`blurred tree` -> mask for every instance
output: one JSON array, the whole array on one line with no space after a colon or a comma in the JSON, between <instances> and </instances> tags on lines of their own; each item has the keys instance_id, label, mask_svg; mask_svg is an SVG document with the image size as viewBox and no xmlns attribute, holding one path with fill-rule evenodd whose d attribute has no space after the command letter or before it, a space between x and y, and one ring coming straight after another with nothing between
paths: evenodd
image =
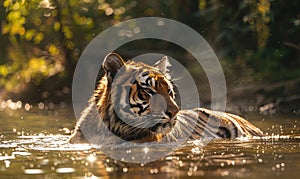
<instances>
[{"instance_id":1,"label":"blurred tree","mask_svg":"<svg viewBox=\"0 0 300 179\"><path fill-rule=\"evenodd\" d=\"M147 16L156 16L174 19L189 25L200 33L213 47L221 59L222 64L226 66L226 71L238 77L244 74L255 72L255 78L269 80L279 80L299 77L300 71L297 67L300 65L300 26L299 1L291 1L287 2L283 0L244 0L240 1L212 0L168 0L164 1L146 0L25 0L5 0L0 3L1 36L0 61L0 92L2 97L8 94L12 94L20 96L26 92L30 93L22 98L41 100L52 99L56 96L71 90L62 90L70 87L73 72L76 62L84 48L94 37L106 28L125 20L135 18ZM153 48L169 48L169 46L159 46L153 47L152 43L145 42L142 47ZM48 91L51 95L41 95Z\"/></svg>"},{"instance_id":2,"label":"blurred tree","mask_svg":"<svg viewBox=\"0 0 300 179\"><path fill-rule=\"evenodd\" d=\"M0 75L0 82L2 97L6 92L16 94L29 90L30 95L22 96L26 98L29 96L33 99L40 99L40 94L44 91L52 91L51 89L63 88L66 86L70 88L73 71L75 67L76 61L84 47L100 32L105 28L120 21L126 10L123 5L129 9L135 6L134 4L120 0L109 3L103 0L96 1L92 0L77 1L73 0L60 1L56 0L5 0L1 5L1 40L5 41L3 50L1 48Z\"/></svg>"}]
</instances>

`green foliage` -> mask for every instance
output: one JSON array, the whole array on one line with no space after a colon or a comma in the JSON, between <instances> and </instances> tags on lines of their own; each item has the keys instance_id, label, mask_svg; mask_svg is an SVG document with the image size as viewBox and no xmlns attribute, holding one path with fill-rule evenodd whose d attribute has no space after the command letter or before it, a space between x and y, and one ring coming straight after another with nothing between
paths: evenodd
<instances>
[{"instance_id":1,"label":"green foliage","mask_svg":"<svg viewBox=\"0 0 300 179\"><path fill-rule=\"evenodd\" d=\"M298 67L298 65L294 66L296 60L293 54L288 48L282 47L279 48L267 48L259 49L255 54L250 56L251 58L252 59L247 59L249 64L253 67L252 68L256 70L255 78L260 79L268 79L272 81L276 81L287 80L287 79L299 77L300 73L300 71Z\"/></svg>"},{"instance_id":2,"label":"green foliage","mask_svg":"<svg viewBox=\"0 0 300 179\"><path fill-rule=\"evenodd\" d=\"M189 25L205 37L218 53L222 60L222 64L234 64L235 70L242 71L247 68L256 73L256 78L262 78L266 80L275 80L296 78L300 71L295 67L300 65L299 54L300 30L299 1L292 1L288 3L283 0L252 0L232 1L210 0L149 1L139 0L134 1L130 0L5 0L0 2L1 37L2 46L0 50L0 89L10 92L18 93L30 84L41 85L43 81L54 77L64 80L70 85L73 71L80 54L85 47L95 36L106 28L117 23L128 19L147 16L160 16L177 20Z\"/></svg>"},{"instance_id":3,"label":"green foliage","mask_svg":"<svg viewBox=\"0 0 300 179\"><path fill-rule=\"evenodd\" d=\"M262 0L226 1L217 1L201 0L201 8L196 13L190 25L194 27L199 32L205 36L214 47L223 61L222 64L227 67L226 63L231 64L237 74L241 71L253 71L256 79L268 81L269 80L274 81L285 80L299 77L299 71L296 67L300 65L300 18L298 8L300 3L295 1L291 3L281 0L276 1ZM242 68L239 70L235 67Z\"/></svg>"}]
</instances>

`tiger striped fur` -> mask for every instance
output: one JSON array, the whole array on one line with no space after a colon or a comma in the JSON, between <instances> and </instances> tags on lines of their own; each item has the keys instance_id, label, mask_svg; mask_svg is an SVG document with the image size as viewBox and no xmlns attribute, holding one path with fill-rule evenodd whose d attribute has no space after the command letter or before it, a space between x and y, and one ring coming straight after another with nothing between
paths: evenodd
<instances>
[{"instance_id":1,"label":"tiger striped fur","mask_svg":"<svg viewBox=\"0 0 300 179\"><path fill-rule=\"evenodd\" d=\"M70 139L70 143L79 143L88 142L98 144L102 144L106 141L112 143L124 140L138 142L147 142L158 141L163 138L169 140L178 140L187 136L191 139L199 139L204 137L217 138L231 138L261 136L263 135L262 131L243 118L233 114L222 112L214 111L202 108L198 108L185 110L179 110L175 100L175 96L174 87L168 70L169 64L167 57L164 57L153 66L147 65L143 63L130 61L126 62L116 53L111 53L106 56L102 65L105 74L99 82L94 94L89 101L88 107L83 111L81 116Z\"/></svg>"}]
</instances>

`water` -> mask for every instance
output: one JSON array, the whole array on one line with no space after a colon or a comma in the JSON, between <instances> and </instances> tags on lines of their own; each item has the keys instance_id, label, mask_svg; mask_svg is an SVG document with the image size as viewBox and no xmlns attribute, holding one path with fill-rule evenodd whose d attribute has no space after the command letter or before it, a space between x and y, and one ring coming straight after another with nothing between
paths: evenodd
<instances>
[{"instance_id":1,"label":"water","mask_svg":"<svg viewBox=\"0 0 300 179\"><path fill-rule=\"evenodd\" d=\"M300 129L298 125L299 118L295 116L291 115L289 117L277 115L253 115L246 116L256 125L269 134L267 138L261 139L246 140L242 141L238 140L216 140L209 143L206 147L201 147L200 141L191 141L178 150L159 160L143 164L137 163L128 163L116 160L106 156L100 150L96 149L89 145L71 145L67 143L69 133L75 123L71 110L67 109L60 109L58 110L42 110L32 110L28 111L18 110L14 111L8 110L0 111L0 178L80 178L84 177L91 178L141 178L164 178L168 177L179 178L188 178L192 176L196 178L292 178L298 178L300 174ZM143 148L129 149L124 146L119 146L118 152L124 152L124 155L129 152L147 152L156 148Z\"/></svg>"}]
</instances>

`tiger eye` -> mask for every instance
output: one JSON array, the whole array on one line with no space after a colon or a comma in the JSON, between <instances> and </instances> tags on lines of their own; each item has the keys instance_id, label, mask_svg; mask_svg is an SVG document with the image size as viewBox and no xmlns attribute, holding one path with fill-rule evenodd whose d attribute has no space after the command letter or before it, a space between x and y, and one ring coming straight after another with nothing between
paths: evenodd
<instances>
[{"instance_id":1,"label":"tiger eye","mask_svg":"<svg viewBox=\"0 0 300 179\"><path fill-rule=\"evenodd\" d=\"M143 77L144 77L150 73L147 71L145 72L144 72L140 75Z\"/></svg>"}]
</instances>

